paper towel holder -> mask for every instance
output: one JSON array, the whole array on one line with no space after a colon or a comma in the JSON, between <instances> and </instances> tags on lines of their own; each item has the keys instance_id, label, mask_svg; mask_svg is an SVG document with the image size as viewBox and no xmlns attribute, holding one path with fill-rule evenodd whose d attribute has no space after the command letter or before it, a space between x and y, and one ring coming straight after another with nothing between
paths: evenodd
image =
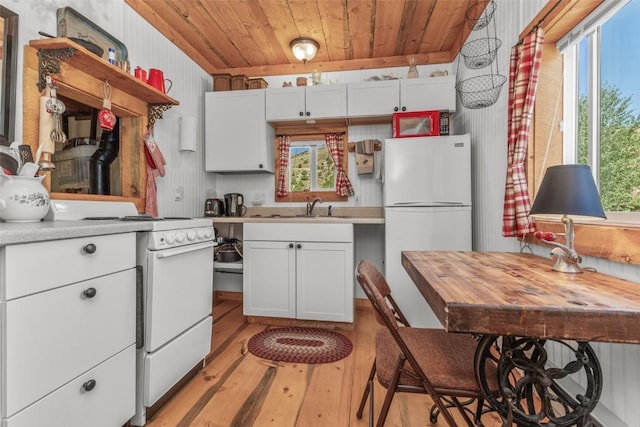
<instances>
[{"instance_id":1,"label":"paper towel holder","mask_svg":"<svg viewBox=\"0 0 640 427\"><path fill-rule=\"evenodd\" d=\"M180 118L180 133L179 150L185 152L195 152L197 147L196 130L196 118L191 115L185 115Z\"/></svg>"}]
</instances>

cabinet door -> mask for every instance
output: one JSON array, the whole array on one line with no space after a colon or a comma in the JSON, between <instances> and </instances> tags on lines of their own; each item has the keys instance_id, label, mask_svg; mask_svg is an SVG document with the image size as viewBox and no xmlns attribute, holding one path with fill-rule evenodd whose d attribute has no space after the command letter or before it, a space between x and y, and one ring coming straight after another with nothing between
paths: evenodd
<instances>
[{"instance_id":1,"label":"cabinet door","mask_svg":"<svg viewBox=\"0 0 640 427\"><path fill-rule=\"evenodd\" d=\"M295 306L295 247L293 242L281 241L245 241L243 245L243 309L245 315L268 316L277 317L294 318L296 313Z\"/></svg>"},{"instance_id":2,"label":"cabinet door","mask_svg":"<svg viewBox=\"0 0 640 427\"><path fill-rule=\"evenodd\" d=\"M250 90L217 92L209 92L205 94L205 107L206 111L205 130L206 145L205 152L205 170L209 172L273 172L274 158L274 130L265 120L265 90L259 89Z\"/></svg>"},{"instance_id":3,"label":"cabinet door","mask_svg":"<svg viewBox=\"0 0 640 427\"><path fill-rule=\"evenodd\" d=\"M402 79L400 82L400 96L402 111L423 111L438 110L455 111L456 107L455 76L443 76L439 77L430 77L418 79Z\"/></svg>"},{"instance_id":4,"label":"cabinet door","mask_svg":"<svg viewBox=\"0 0 640 427\"><path fill-rule=\"evenodd\" d=\"M348 85L348 94L347 98L348 106L348 117L357 117L389 116L395 112L399 111L400 103L399 80L389 80L385 81L380 81L357 83Z\"/></svg>"},{"instance_id":5,"label":"cabinet door","mask_svg":"<svg viewBox=\"0 0 640 427\"><path fill-rule=\"evenodd\" d=\"M306 88L306 117L317 119L324 118L337 118L346 117L347 111L347 92L345 83L336 85L327 85L311 86Z\"/></svg>"},{"instance_id":6,"label":"cabinet door","mask_svg":"<svg viewBox=\"0 0 640 427\"><path fill-rule=\"evenodd\" d=\"M301 119L306 118L305 101L305 87L285 87L281 88L266 89L266 121L292 120Z\"/></svg>"},{"instance_id":7,"label":"cabinet door","mask_svg":"<svg viewBox=\"0 0 640 427\"><path fill-rule=\"evenodd\" d=\"M352 322L354 309L353 252L353 243L300 242L296 250L297 262L297 319L303 319L344 322Z\"/></svg>"}]
</instances>

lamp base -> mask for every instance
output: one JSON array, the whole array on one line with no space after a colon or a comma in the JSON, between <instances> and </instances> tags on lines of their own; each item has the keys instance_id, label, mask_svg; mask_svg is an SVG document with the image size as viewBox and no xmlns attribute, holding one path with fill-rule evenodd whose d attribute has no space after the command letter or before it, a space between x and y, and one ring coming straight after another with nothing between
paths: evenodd
<instances>
[{"instance_id":1,"label":"lamp base","mask_svg":"<svg viewBox=\"0 0 640 427\"><path fill-rule=\"evenodd\" d=\"M566 273L575 274L582 273L582 270L576 261L565 253L565 251L560 248L554 248L551 252L552 259L555 259L555 263L551 270Z\"/></svg>"}]
</instances>

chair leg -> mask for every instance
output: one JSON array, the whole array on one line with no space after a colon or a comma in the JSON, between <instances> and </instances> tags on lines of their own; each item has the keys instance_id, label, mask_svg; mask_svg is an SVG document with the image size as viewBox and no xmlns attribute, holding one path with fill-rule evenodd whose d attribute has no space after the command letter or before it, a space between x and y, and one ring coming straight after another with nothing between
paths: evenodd
<instances>
[{"instance_id":1,"label":"chair leg","mask_svg":"<svg viewBox=\"0 0 640 427\"><path fill-rule=\"evenodd\" d=\"M370 393L370 389L372 389L371 384L373 384L373 380L375 375L376 369L376 362L374 358L370 372L367 383L367 385L364 390L363 393L357 414L357 418L361 420L363 413L367 398Z\"/></svg>"},{"instance_id":2,"label":"chair leg","mask_svg":"<svg viewBox=\"0 0 640 427\"><path fill-rule=\"evenodd\" d=\"M369 387L370 391L369 394L370 398L369 413L369 427L373 427L374 423L374 405L375 401L374 396L374 381L372 378L370 382L369 380Z\"/></svg>"},{"instance_id":3,"label":"chair leg","mask_svg":"<svg viewBox=\"0 0 640 427\"><path fill-rule=\"evenodd\" d=\"M475 421L475 425L478 427L482 427L483 425L481 419L481 418L483 411L484 399L482 398L478 398L477 401L477 408L474 421Z\"/></svg>"},{"instance_id":4,"label":"chair leg","mask_svg":"<svg viewBox=\"0 0 640 427\"><path fill-rule=\"evenodd\" d=\"M383 427L397 387L403 368L406 358L402 353L398 358L398 360L393 376L390 381L384 401L382 406L377 424L376 423L377 427Z\"/></svg>"}]
</instances>

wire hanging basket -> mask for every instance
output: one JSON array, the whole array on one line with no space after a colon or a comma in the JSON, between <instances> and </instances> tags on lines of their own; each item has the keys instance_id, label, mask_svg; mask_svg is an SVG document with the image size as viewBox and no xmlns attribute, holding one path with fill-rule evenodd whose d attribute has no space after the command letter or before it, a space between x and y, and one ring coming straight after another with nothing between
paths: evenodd
<instances>
[{"instance_id":1,"label":"wire hanging basket","mask_svg":"<svg viewBox=\"0 0 640 427\"><path fill-rule=\"evenodd\" d=\"M507 80L505 76L497 74L488 74L466 79L456 84L456 89L460 97L463 106L469 109L479 109L488 107L494 104L498 98L502 87Z\"/></svg>"},{"instance_id":2,"label":"wire hanging basket","mask_svg":"<svg viewBox=\"0 0 640 427\"><path fill-rule=\"evenodd\" d=\"M480 30L488 26L492 19L496 9L496 4L494 0L487 1L480 1L468 8L465 15L466 19L472 26L472 30L475 31Z\"/></svg>"},{"instance_id":3,"label":"wire hanging basket","mask_svg":"<svg viewBox=\"0 0 640 427\"><path fill-rule=\"evenodd\" d=\"M489 66L495 59L497 51L501 46L501 41L497 38L481 38L466 43L461 49L460 54L463 56L466 67L472 69L479 69Z\"/></svg>"}]
</instances>

